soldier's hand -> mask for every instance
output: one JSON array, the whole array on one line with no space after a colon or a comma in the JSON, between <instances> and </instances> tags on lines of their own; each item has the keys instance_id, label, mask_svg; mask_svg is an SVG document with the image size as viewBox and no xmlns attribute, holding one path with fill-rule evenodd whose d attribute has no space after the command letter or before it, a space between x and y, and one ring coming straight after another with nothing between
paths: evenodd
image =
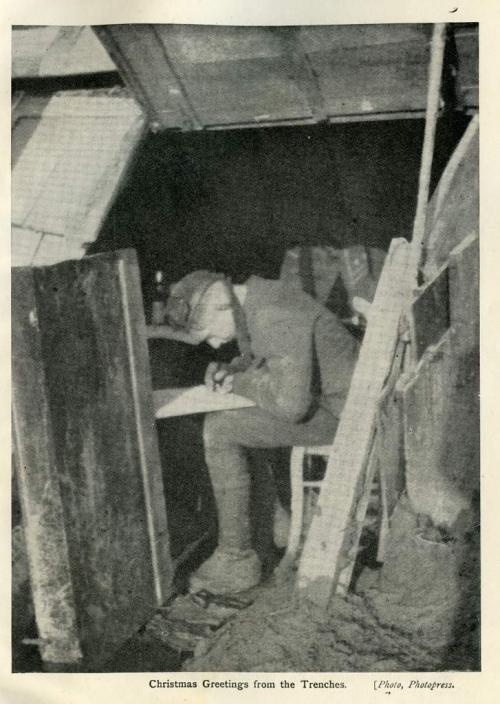
<instances>
[{"instance_id":1,"label":"soldier's hand","mask_svg":"<svg viewBox=\"0 0 500 704\"><path fill-rule=\"evenodd\" d=\"M220 367L219 362L210 362L207 367L204 378L204 384L209 390L214 391L216 382L215 381L215 374L219 371Z\"/></svg>"},{"instance_id":2,"label":"soldier's hand","mask_svg":"<svg viewBox=\"0 0 500 704\"><path fill-rule=\"evenodd\" d=\"M231 393L233 390L233 375L228 373L227 370L223 370L224 375L221 380L216 380L215 391L219 393L224 394Z\"/></svg>"}]
</instances>

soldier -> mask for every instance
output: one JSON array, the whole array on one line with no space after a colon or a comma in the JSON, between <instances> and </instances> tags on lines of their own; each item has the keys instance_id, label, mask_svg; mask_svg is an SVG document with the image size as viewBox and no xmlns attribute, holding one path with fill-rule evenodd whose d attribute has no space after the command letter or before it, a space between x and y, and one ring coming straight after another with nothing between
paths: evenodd
<instances>
[{"instance_id":1,"label":"soldier","mask_svg":"<svg viewBox=\"0 0 500 704\"><path fill-rule=\"evenodd\" d=\"M189 334L192 340L198 343L205 341L215 349L236 338L241 354L228 365L210 363L207 369L204 383L218 393L236 393L255 401L256 407L210 413L205 416L203 436L205 457L216 501L219 531L217 549L190 578L190 589L194 592L204 589L216 594L234 593L251 588L259 582L261 574L260 560L252 547L249 511L249 488L250 480L246 449L325 444L332 442L347 394L358 350L358 343L336 316L305 293L289 287L284 282L252 276L242 285L233 285L225 276L206 271L194 271L172 286L166 308L167 323L175 329Z\"/></svg>"}]
</instances>

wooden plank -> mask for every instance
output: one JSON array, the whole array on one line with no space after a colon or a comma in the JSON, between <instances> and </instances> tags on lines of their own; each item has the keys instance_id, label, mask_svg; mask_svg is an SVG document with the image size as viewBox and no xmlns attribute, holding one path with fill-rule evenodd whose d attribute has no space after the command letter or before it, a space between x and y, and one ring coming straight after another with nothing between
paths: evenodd
<instances>
[{"instance_id":1,"label":"wooden plank","mask_svg":"<svg viewBox=\"0 0 500 704\"><path fill-rule=\"evenodd\" d=\"M24 260L23 265L53 263L72 256L84 256L83 244L95 240L102 222L120 185L144 129L144 119L135 101L123 96L104 96L83 92L54 96L44 110L40 121L14 167L12 182L12 221L14 226L47 235L43 243L43 260ZM50 249L54 254L53 258L47 253Z\"/></svg>"},{"instance_id":2,"label":"wooden plank","mask_svg":"<svg viewBox=\"0 0 500 704\"><path fill-rule=\"evenodd\" d=\"M39 122L44 109L50 99L50 95L27 95L23 92L16 93L16 99L12 101L11 146L11 164L12 168L15 166L24 148L29 141Z\"/></svg>"},{"instance_id":3,"label":"wooden plank","mask_svg":"<svg viewBox=\"0 0 500 704\"><path fill-rule=\"evenodd\" d=\"M300 27L283 27L278 29L282 39L285 59L289 62L291 75L305 97L315 121L320 122L326 120L327 116L324 106L324 102L319 83L309 58L300 40Z\"/></svg>"},{"instance_id":4,"label":"wooden plank","mask_svg":"<svg viewBox=\"0 0 500 704\"><path fill-rule=\"evenodd\" d=\"M57 36L47 52L42 56L38 72L40 76L64 76L93 73L116 72L116 67L100 42L89 26L70 26L68 27L60 27Z\"/></svg>"},{"instance_id":5,"label":"wooden plank","mask_svg":"<svg viewBox=\"0 0 500 704\"><path fill-rule=\"evenodd\" d=\"M291 119L308 119L313 117L307 98L286 70L287 61L282 57L265 57L261 58L211 63L182 64L178 67L178 71L194 106L196 111L204 125L238 123L254 121L258 122Z\"/></svg>"},{"instance_id":6,"label":"wooden plank","mask_svg":"<svg viewBox=\"0 0 500 704\"><path fill-rule=\"evenodd\" d=\"M396 120L421 119L425 118L425 111L421 110L409 110L405 111L393 111L383 112L359 113L331 116L328 117L328 122L332 124L346 124L356 122L362 122Z\"/></svg>"},{"instance_id":7,"label":"wooden plank","mask_svg":"<svg viewBox=\"0 0 500 704\"><path fill-rule=\"evenodd\" d=\"M410 42L350 47L341 49L331 49L326 52L313 51L308 53L313 70L317 74L326 112L330 116L384 112L420 110L425 109L426 99L428 51L428 43L420 39ZM356 77L353 82L353 71Z\"/></svg>"},{"instance_id":8,"label":"wooden plank","mask_svg":"<svg viewBox=\"0 0 500 704\"><path fill-rule=\"evenodd\" d=\"M150 617L159 602L167 598L170 581L165 513L147 359L143 312L134 253L119 252L100 255L34 270L38 315L54 450L54 464L56 468L63 515L57 526L66 536L81 648L86 669L96 669Z\"/></svg>"},{"instance_id":9,"label":"wooden plank","mask_svg":"<svg viewBox=\"0 0 500 704\"><path fill-rule=\"evenodd\" d=\"M151 556L157 605L162 605L172 592L173 565L171 560L165 503L159 451L155 427L155 417L149 360L149 353L145 332L144 310L141 293L141 284L137 256L134 250L125 250L119 254L118 269L123 317L126 325L126 338L136 425L136 434L139 451L148 529L151 548Z\"/></svg>"},{"instance_id":10,"label":"wooden plank","mask_svg":"<svg viewBox=\"0 0 500 704\"><path fill-rule=\"evenodd\" d=\"M86 204L84 223L76 237L71 238L77 240L79 245L86 245L96 239L107 214L115 198L125 182L138 145L145 133L145 123L141 114L129 127L124 133L112 159L108 163L100 178L95 183L92 197ZM117 121L116 130L120 126ZM104 146L109 149L109 144Z\"/></svg>"},{"instance_id":11,"label":"wooden plank","mask_svg":"<svg viewBox=\"0 0 500 704\"><path fill-rule=\"evenodd\" d=\"M392 242L385 262L371 309L365 336L329 459L316 514L313 519L305 545L299 567L297 586L310 599L322 607L326 606L337 583L344 556L350 547L349 536L358 497L358 488L364 474L370 453L379 399L385 381L391 369L397 340L400 317L409 297L408 269L409 261L409 245L405 240L397 239Z\"/></svg>"},{"instance_id":12,"label":"wooden plank","mask_svg":"<svg viewBox=\"0 0 500 704\"><path fill-rule=\"evenodd\" d=\"M12 391L15 464L34 605L39 636L41 657L45 662L78 664L82 657L78 631L77 610L69 563L68 542L64 525L62 500L57 471L57 454L50 410L50 400L44 366L41 331L37 313L35 286L32 269L19 269L12 272Z\"/></svg>"},{"instance_id":13,"label":"wooden plank","mask_svg":"<svg viewBox=\"0 0 500 704\"><path fill-rule=\"evenodd\" d=\"M423 113L426 101L430 25L390 25L307 27L244 27L148 25L103 25L95 29L156 128L217 129L255 125L255 121L267 124L295 121L299 124L308 124L344 116L396 114L399 118ZM478 46L459 36L460 51L463 56L463 93L467 105L472 105L477 95L477 83L468 88L470 70ZM286 48L285 34L296 37Z\"/></svg>"},{"instance_id":14,"label":"wooden plank","mask_svg":"<svg viewBox=\"0 0 500 704\"><path fill-rule=\"evenodd\" d=\"M176 64L210 63L268 57L278 57L282 52L281 39L279 33L279 28L272 27L188 25L160 25L156 24L155 29Z\"/></svg>"},{"instance_id":15,"label":"wooden plank","mask_svg":"<svg viewBox=\"0 0 500 704\"><path fill-rule=\"evenodd\" d=\"M413 41L424 45L429 39L431 27L427 24L370 24L362 25L300 26L301 41L307 51L312 52L327 52L333 49L341 50L359 47L376 47L390 44L407 45Z\"/></svg>"},{"instance_id":16,"label":"wooden plank","mask_svg":"<svg viewBox=\"0 0 500 704\"><path fill-rule=\"evenodd\" d=\"M59 33L61 27L53 26L46 26L42 27L32 27L14 28L12 32L12 77L17 78L36 77L39 73L39 68L44 55L47 52Z\"/></svg>"},{"instance_id":17,"label":"wooden plank","mask_svg":"<svg viewBox=\"0 0 500 704\"><path fill-rule=\"evenodd\" d=\"M199 129L202 125L188 95L184 91L165 53L165 48L156 30L155 25L145 24L139 25L105 25L93 27L138 100L143 106L151 122L156 129L178 128L187 129Z\"/></svg>"},{"instance_id":18,"label":"wooden plank","mask_svg":"<svg viewBox=\"0 0 500 704\"><path fill-rule=\"evenodd\" d=\"M420 268L423 263L428 209L429 192L433 159L437 119L441 97L441 82L446 40L446 24L437 22L434 26L428 73L428 79L426 109L426 115L419 176L416 211L414 219L411 244L411 274L413 286L418 286Z\"/></svg>"}]
</instances>

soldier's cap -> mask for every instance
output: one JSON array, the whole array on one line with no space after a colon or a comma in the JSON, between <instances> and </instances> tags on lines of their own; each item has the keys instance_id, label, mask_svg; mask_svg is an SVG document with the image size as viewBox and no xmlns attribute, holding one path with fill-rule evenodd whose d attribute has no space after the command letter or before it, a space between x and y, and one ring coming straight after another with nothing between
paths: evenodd
<instances>
[{"instance_id":1,"label":"soldier's cap","mask_svg":"<svg viewBox=\"0 0 500 704\"><path fill-rule=\"evenodd\" d=\"M167 324L175 330L191 333L202 309L200 305L207 291L215 282L227 280L226 275L205 270L197 270L188 274L176 283L171 285L165 311Z\"/></svg>"}]
</instances>

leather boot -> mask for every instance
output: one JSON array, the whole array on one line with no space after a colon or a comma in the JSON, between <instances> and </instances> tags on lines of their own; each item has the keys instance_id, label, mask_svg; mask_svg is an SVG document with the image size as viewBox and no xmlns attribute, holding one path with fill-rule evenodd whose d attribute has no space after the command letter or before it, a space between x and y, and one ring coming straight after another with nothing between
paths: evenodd
<instances>
[{"instance_id":1,"label":"leather boot","mask_svg":"<svg viewBox=\"0 0 500 704\"><path fill-rule=\"evenodd\" d=\"M247 590L259 583L261 575L261 564L256 552L252 549L249 510L249 480L240 478L239 482L231 485L213 486L218 515L219 531L218 547L210 558L190 577L190 591L195 592L204 589L215 594L226 594Z\"/></svg>"}]
</instances>

